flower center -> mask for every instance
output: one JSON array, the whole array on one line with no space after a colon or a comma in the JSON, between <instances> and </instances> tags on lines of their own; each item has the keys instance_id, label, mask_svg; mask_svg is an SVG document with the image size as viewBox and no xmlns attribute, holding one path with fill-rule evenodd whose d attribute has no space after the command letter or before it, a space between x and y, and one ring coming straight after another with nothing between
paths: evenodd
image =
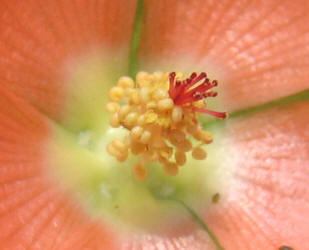
<instances>
[{"instance_id":1,"label":"flower center","mask_svg":"<svg viewBox=\"0 0 309 250\"><path fill-rule=\"evenodd\" d=\"M179 171L179 167L185 164L187 160L187 154L190 153L195 160L204 160L207 156L204 146L212 142L212 136L210 132L203 130L198 120L198 114L202 113L223 119L227 117L227 113L214 111L206 109L206 98L210 97L214 97L218 94L213 91L208 91L218 84L216 80L211 82L205 73L198 74L192 73L190 77L185 79L182 73L159 73L149 74L145 72L139 72L136 77L136 81L129 77L124 77L120 78L116 86L111 89L109 93L110 102L106 106L106 110L112 114L109 124L115 128L123 127L128 131L123 138L114 140L107 145L107 152L114 157L120 162L126 161L128 157L129 153L136 155L140 158L139 162L134 166L133 171L135 178L139 180L144 180L147 176L147 163L158 162L162 165L165 173L171 176L176 176Z\"/></svg>"},{"instance_id":2,"label":"flower center","mask_svg":"<svg viewBox=\"0 0 309 250\"><path fill-rule=\"evenodd\" d=\"M185 103L179 102L186 97L192 95L190 91L196 88L195 93L202 94L209 91L198 87L206 81L204 73L200 79L190 76L192 86L184 85L188 80L181 73L151 73L139 72L134 80L128 77L121 77L116 86L112 87L117 78L122 72L108 70L108 72L102 71L110 63L86 56L86 60L78 62L78 67L71 70L67 79L71 81L67 103L63 111L64 127L54 126L52 134L46 148L47 163L51 166L47 173L59 188L72 195L72 199L80 205L86 214L92 218L98 218L116 229L161 233L170 230L192 218L175 200L183 201L199 214L204 213L206 207L212 206L213 194L220 193L220 203L225 197L226 182L229 178L229 170L225 171L225 164L221 160L227 157L222 145L228 144L224 123L213 123L208 127L214 138L213 143L210 132L204 131L198 121L201 109L206 109L205 98L198 100L192 99ZM106 107L111 114L104 114L101 107ZM205 147L208 153L206 160L198 160L206 157ZM119 65L111 68L119 69ZM107 88L111 89L108 96Z\"/></svg>"}]
</instances>

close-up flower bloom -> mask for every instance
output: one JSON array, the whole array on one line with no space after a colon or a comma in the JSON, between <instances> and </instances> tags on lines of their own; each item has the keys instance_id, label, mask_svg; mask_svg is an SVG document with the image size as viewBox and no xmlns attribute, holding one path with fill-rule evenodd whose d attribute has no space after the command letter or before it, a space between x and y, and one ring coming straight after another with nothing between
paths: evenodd
<instances>
[{"instance_id":1,"label":"close-up flower bloom","mask_svg":"<svg viewBox=\"0 0 309 250\"><path fill-rule=\"evenodd\" d=\"M309 8L308 0L283 1L273 0L190 0L1 0L0 6L0 249L7 250L41 249L52 250L135 250L267 249L272 250L309 249Z\"/></svg>"}]
</instances>

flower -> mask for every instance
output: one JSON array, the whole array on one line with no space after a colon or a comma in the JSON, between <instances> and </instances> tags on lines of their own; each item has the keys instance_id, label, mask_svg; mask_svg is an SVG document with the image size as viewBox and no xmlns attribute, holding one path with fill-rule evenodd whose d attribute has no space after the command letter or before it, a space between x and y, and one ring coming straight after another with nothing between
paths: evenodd
<instances>
[{"instance_id":1,"label":"flower","mask_svg":"<svg viewBox=\"0 0 309 250\"><path fill-rule=\"evenodd\" d=\"M10 0L1 2L0 31L1 74L0 97L0 212L1 249L210 249L214 247L208 235L198 227L177 203L153 198L145 187L151 187L155 194L169 196L175 192L189 205L196 210L226 249L277 249L284 245L299 249L309 249L307 235L309 222L308 183L308 104L309 71L308 64L308 1L200 1L145 1L138 54L140 61L139 69L151 72L159 70L165 72L181 71L185 73L206 71L211 79L219 79L218 96L209 103L211 109L230 112L230 119L222 121L203 119L204 127L212 132L214 141L207 149L208 157L204 164L185 166L177 177L161 177L159 170L151 172L152 179L138 185L130 177L130 162L116 166L106 152L106 144L120 133L109 129L104 107L107 101L107 92L127 70L129 50L137 1L60 0L56 1L33 0L29 1ZM137 230L132 231L124 221L134 222ZM153 179L163 181L153 186Z\"/></svg>"}]
</instances>

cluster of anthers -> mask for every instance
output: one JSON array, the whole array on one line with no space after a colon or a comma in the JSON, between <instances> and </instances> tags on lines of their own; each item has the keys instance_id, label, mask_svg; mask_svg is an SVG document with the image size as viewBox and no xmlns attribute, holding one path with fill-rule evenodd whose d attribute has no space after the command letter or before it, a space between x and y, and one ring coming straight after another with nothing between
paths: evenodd
<instances>
[{"instance_id":1,"label":"cluster of anthers","mask_svg":"<svg viewBox=\"0 0 309 250\"><path fill-rule=\"evenodd\" d=\"M107 147L107 152L121 162L127 159L129 152L140 157L140 162L135 165L133 169L134 176L139 180L144 180L147 176L147 163L156 162L160 162L165 172L169 175L174 176L178 174L179 166L185 165L187 158L186 154L191 152L193 158L197 160L202 160L206 158L207 154L203 146L212 142L212 136L210 132L203 130L198 121L197 113L203 113L211 115L218 118L226 118L227 114L223 112L218 112L207 109L205 99L208 97L215 97L218 93L209 90L217 85L217 81L210 81L205 72L198 75L199 74L193 73L186 80L181 73L165 73L157 72L153 74L149 74L145 72L139 72L136 76L136 81L129 77L121 77L116 86L111 89L109 93L110 102L106 106L106 110L111 114L110 123L112 127L116 128L121 126L125 128L128 132L122 140L117 139L109 143ZM197 141L194 146L189 138L193 138Z\"/></svg>"}]
</instances>

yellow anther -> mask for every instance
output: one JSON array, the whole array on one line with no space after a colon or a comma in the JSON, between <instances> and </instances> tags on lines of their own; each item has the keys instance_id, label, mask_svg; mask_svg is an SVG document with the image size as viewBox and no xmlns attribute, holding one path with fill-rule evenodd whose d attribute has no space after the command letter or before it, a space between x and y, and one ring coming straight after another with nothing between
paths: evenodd
<instances>
[{"instance_id":1,"label":"yellow anther","mask_svg":"<svg viewBox=\"0 0 309 250\"><path fill-rule=\"evenodd\" d=\"M192 154L193 158L195 158L197 160L202 160L206 158L207 156L207 154L205 150L200 147L197 147L193 149Z\"/></svg>"},{"instance_id":2,"label":"yellow anther","mask_svg":"<svg viewBox=\"0 0 309 250\"><path fill-rule=\"evenodd\" d=\"M186 128L187 132L191 134L191 135L195 137L198 133L198 126L194 125L191 125Z\"/></svg>"},{"instance_id":3,"label":"yellow anther","mask_svg":"<svg viewBox=\"0 0 309 250\"><path fill-rule=\"evenodd\" d=\"M155 151L147 151L145 154L144 159L148 161L149 162L154 162L158 160L158 153Z\"/></svg>"},{"instance_id":4,"label":"yellow anther","mask_svg":"<svg viewBox=\"0 0 309 250\"><path fill-rule=\"evenodd\" d=\"M136 81L137 83L140 88L146 85L148 86L147 82L150 80L147 79L149 75L147 72L140 71L142 72L138 72L136 76Z\"/></svg>"},{"instance_id":5,"label":"yellow anther","mask_svg":"<svg viewBox=\"0 0 309 250\"><path fill-rule=\"evenodd\" d=\"M143 114L139 116L137 122L137 123L139 126L143 126L146 122L146 115Z\"/></svg>"},{"instance_id":6,"label":"yellow anther","mask_svg":"<svg viewBox=\"0 0 309 250\"><path fill-rule=\"evenodd\" d=\"M116 128L120 126L120 121L118 113L113 114L110 118L110 121L109 122L112 127Z\"/></svg>"},{"instance_id":7,"label":"yellow anther","mask_svg":"<svg viewBox=\"0 0 309 250\"><path fill-rule=\"evenodd\" d=\"M144 180L147 176L147 169L144 164L139 163L134 166L133 171L134 175L137 180Z\"/></svg>"},{"instance_id":8,"label":"yellow anther","mask_svg":"<svg viewBox=\"0 0 309 250\"><path fill-rule=\"evenodd\" d=\"M137 142L132 142L131 148L130 148L132 153L135 155L137 155L143 153L145 150L145 145L141 143Z\"/></svg>"},{"instance_id":9,"label":"yellow anther","mask_svg":"<svg viewBox=\"0 0 309 250\"><path fill-rule=\"evenodd\" d=\"M160 151L159 153L161 157L162 157L167 160L168 159L170 158L170 154L169 153L164 151Z\"/></svg>"},{"instance_id":10,"label":"yellow anther","mask_svg":"<svg viewBox=\"0 0 309 250\"><path fill-rule=\"evenodd\" d=\"M118 161L122 161L121 162L126 160L128 156L128 148L122 141L118 140L114 140L114 141L108 144L107 147L107 152L111 155L115 157Z\"/></svg>"},{"instance_id":11,"label":"yellow anther","mask_svg":"<svg viewBox=\"0 0 309 250\"><path fill-rule=\"evenodd\" d=\"M140 137L143 132L143 128L139 126L135 126L131 131L130 136L131 134L131 138L137 140L139 137L140 139Z\"/></svg>"},{"instance_id":12,"label":"yellow anther","mask_svg":"<svg viewBox=\"0 0 309 250\"><path fill-rule=\"evenodd\" d=\"M114 87L110 90L109 95L109 96L111 100L112 101L116 102L122 99L124 94L124 89L121 87Z\"/></svg>"},{"instance_id":13,"label":"yellow anther","mask_svg":"<svg viewBox=\"0 0 309 250\"><path fill-rule=\"evenodd\" d=\"M201 134L200 140L205 143L208 144L212 142L213 141L212 134L208 131L202 131Z\"/></svg>"},{"instance_id":14,"label":"yellow anther","mask_svg":"<svg viewBox=\"0 0 309 250\"><path fill-rule=\"evenodd\" d=\"M185 75L181 72L176 72L176 78L182 80L186 79L185 78Z\"/></svg>"},{"instance_id":15,"label":"yellow anther","mask_svg":"<svg viewBox=\"0 0 309 250\"><path fill-rule=\"evenodd\" d=\"M158 118L158 115L155 113L151 111L147 113L146 112L144 119L144 125L146 122L146 124L155 122Z\"/></svg>"},{"instance_id":16,"label":"yellow anther","mask_svg":"<svg viewBox=\"0 0 309 250\"><path fill-rule=\"evenodd\" d=\"M163 157L167 159L169 159L173 154L173 148L165 145L164 146L160 148L160 150L159 154Z\"/></svg>"},{"instance_id":17,"label":"yellow anther","mask_svg":"<svg viewBox=\"0 0 309 250\"><path fill-rule=\"evenodd\" d=\"M167 82L168 84L168 75L170 74L159 71L157 71L152 74L154 77L157 84L160 83L160 84L163 83Z\"/></svg>"},{"instance_id":18,"label":"yellow anther","mask_svg":"<svg viewBox=\"0 0 309 250\"><path fill-rule=\"evenodd\" d=\"M119 87L126 88L133 88L135 84L132 78L128 77L129 76L124 76L122 77L118 80L117 86L118 85Z\"/></svg>"},{"instance_id":19,"label":"yellow anther","mask_svg":"<svg viewBox=\"0 0 309 250\"><path fill-rule=\"evenodd\" d=\"M124 124L127 126L133 126L138 118L138 113L136 112L132 112L130 113L126 116L124 120Z\"/></svg>"},{"instance_id":20,"label":"yellow anther","mask_svg":"<svg viewBox=\"0 0 309 250\"><path fill-rule=\"evenodd\" d=\"M184 152L180 151L176 151L175 156L176 163L180 166L184 165L186 162L186 156Z\"/></svg>"},{"instance_id":21,"label":"yellow anther","mask_svg":"<svg viewBox=\"0 0 309 250\"><path fill-rule=\"evenodd\" d=\"M157 124L158 124L163 128L167 128L169 127L171 123L171 119L167 117L161 117L157 119Z\"/></svg>"},{"instance_id":22,"label":"yellow anther","mask_svg":"<svg viewBox=\"0 0 309 250\"><path fill-rule=\"evenodd\" d=\"M157 100L164 99L169 97L168 94L168 92L162 88L158 88L158 89L154 91L153 95L152 95L155 100Z\"/></svg>"},{"instance_id":23,"label":"yellow anther","mask_svg":"<svg viewBox=\"0 0 309 250\"><path fill-rule=\"evenodd\" d=\"M173 150L164 149L159 152L159 153L164 159L169 160L167 159L171 158L172 154L173 154Z\"/></svg>"},{"instance_id":24,"label":"yellow anther","mask_svg":"<svg viewBox=\"0 0 309 250\"><path fill-rule=\"evenodd\" d=\"M128 135L125 135L123 141L126 146L127 144L128 150L131 144L131 139L130 135L126 134Z\"/></svg>"},{"instance_id":25,"label":"yellow anther","mask_svg":"<svg viewBox=\"0 0 309 250\"><path fill-rule=\"evenodd\" d=\"M182 120L183 112L181 108L177 106L176 105L173 109L172 114L172 118L173 122L177 123L181 121Z\"/></svg>"},{"instance_id":26,"label":"yellow anther","mask_svg":"<svg viewBox=\"0 0 309 250\"><path fill-rule=\"evenodd\" d=\"M169 136L171 143L175 144L179 143L182 143L186 138L186 134L182 131L177 129L174 129L170 131Z\"/></svg>"},{"instance_id":27,"label":"yellow anther","mask_svg":"<svg viewBox=\"0 0 309 250\"><path fill-rule=\"evenodd\" d=\"M189 140L185 139L185 140L176 144L174 144L179 151L187 152L192 150L192 144Z\"/></svg>"},{"instance_id":28,"label":"yellow anther","mask_svg":"<svg viewBox=\"0 0 309 250\"><path fill-rule=\"evenodd\" d=\"M152 147L155 148L163 148L167 146L164 140L160 134L161 133L156 134L158 133L153 132L153 137L151 143Z\"/></svg>"},{"instance_id":29,"label":"yellow anther","mask_svg":"<svg viewBox=\"0 0 309 250\"><path fill-rule=\"evenodd\" d=\"M142 102L147 103L149 101L150 97L149 88L147 87L142 87L140 90L140 95Z\"/></svg>"},{"instance_id":30,"label":"yellow anther","mask_svg":"<svg viewBox=\"0 0 309 250\"><path fill-rule=\"evenodd\" d=\"M128 156L128 152L125 153L118 157L116 157L119 162L123 162L127 160Z\"/></svg>"},{"instance_id":31,"label":"yellow anther","mask_svg":"<svg viewBox=\"0 0 309 250\"><path fill-rule=\"evenodd\" d=\"M155 101L150 101L146 104L146 108L149 109L154 109L158 106L157 105Z\"/></svg>"},{"instance_id":32,"label":"yellow anther","mask_svg":"<svg viewBox=\"0 0 309 250\"><path fill-rule=\"evenodd\" d=\"M106 106L106 110L107 112L112 114L118 111L120 106L117 102L109 102Z\"/></svg>"},{"instance_id":33,"label":"yellow anther","mask_svg":"<svg viewBox=\"0 0 309 250\"><path fill-rule=\"evenodd\" d=\"M130 96L135 92L135 89L133 88L128 88L124 89L124 97L127 97L127 99L131 97Z\"/></svg>"},{"instance_id":34,"label":"yellow anther","mask_svg":"<svg viewBox=\"0 0 309 250\"><path fill-rule=\"evenodd\" d=\"M202 129L197 129L193 130L191 134L192 134L194 138L206 144L207 144L211 143L213 139L212 140L212 136L210 132L201 130Z\"/></svg>"},{"instance_id":35,"label":"yellow anther","mask_svg":"<svg viewBox=\"0 0 309 250\"><path fill-rule=\"evenodd\" d=\"M195 103L195 106L199 107L203 107L206 108L206 103L204 102L205 100L206 99L198 101Z\"/></svg>"},{"instance_id":36,"label":"yellow anther","mask_svg":"<svg viewBox=\"0 0 309 250\"><path fill-rule=\"evenodd\" d=\"M136 105L140 103L140 96L139 91L135 91L137 90L134 91L128 95L130 95L130 102L131 104L135 104Z\"/></svg>"},{"instance_id":37,"label":"yellow anther","mask_svg":"<svg viewBox=\"0 0 309 250\"><path fill-rule=\"evenodd\" d=\"M150 132L146 130L146 131L143 132L140 138L140 142L144 144L147 144L149 141L151 137L151 133Z\"/></svg>"},{"instance_id":38,"label":"yellow anther","mask_svg":"<svg viewBox=\"0 0 309 250\"><path fill-rule=\"evenodd\" d=\"M121 157L122 153L121 155L121 151L120 153L119 150L116 148L115 147L113 144L113 142L112 142L108 144L107 147L107 152L111 155L117 157L115 158Z\"/></svg>"},{"instance_id":39,"label":"yellow anther","mask_svg":"<svg viewBox=\"0 0 309 250\"><path fill-rule=\"evenodd\" d=\"M169 175L171 176L175 176L177 175L179 171L178 167L176 163L169 163L171 162L168 163L163 166L164 171Z\"/></svg>"},{"instance_id":40,"label":"yellow anther","mask_svg":"<svg viewBox=\"0 0 309 250\"><path fill-rule=\"evenodd\" d=\"M118 161L122 161L121 162L126 160L128 156L128 148L123 145L121 141L113 141L107 145L107 152L111 155L115 157Z\"/></svg>"},{"instance_id":41,"label":"yellow anther","mask_svg":"<svg viewBox=\"0 0 309 250\"><path fill-rule=\"evenodd\" d=\"M166 99L159 100L157 105L159 110L165 111L163 110L169 110L173 108L174 104L173 100L170 98L164 98Z\"/></svg>"},{"instance_id":42,"label":"yellow anther","mask_svg":"<svg viewBox=\"0 0 309 250\"><path fill-rule=\"evenodd\" d=\"M131 111L131 106L129 105L124 105L120 107L119 112L118 110L119 117L121 120L125 118L127 114Z\"/></svg>"},{"instance_id":43,"label":"yellow anther","mask_svg":"<svg viewBox=\"0 0 309 250\"><path fill-rule=\"evenodd\" d=\"M114 140L112 143L112 144L117 150L122 152L126 152L128 151L128 147L125 143L120 140L116 139L118 140Z\"/></svg>"}]
</instances>

